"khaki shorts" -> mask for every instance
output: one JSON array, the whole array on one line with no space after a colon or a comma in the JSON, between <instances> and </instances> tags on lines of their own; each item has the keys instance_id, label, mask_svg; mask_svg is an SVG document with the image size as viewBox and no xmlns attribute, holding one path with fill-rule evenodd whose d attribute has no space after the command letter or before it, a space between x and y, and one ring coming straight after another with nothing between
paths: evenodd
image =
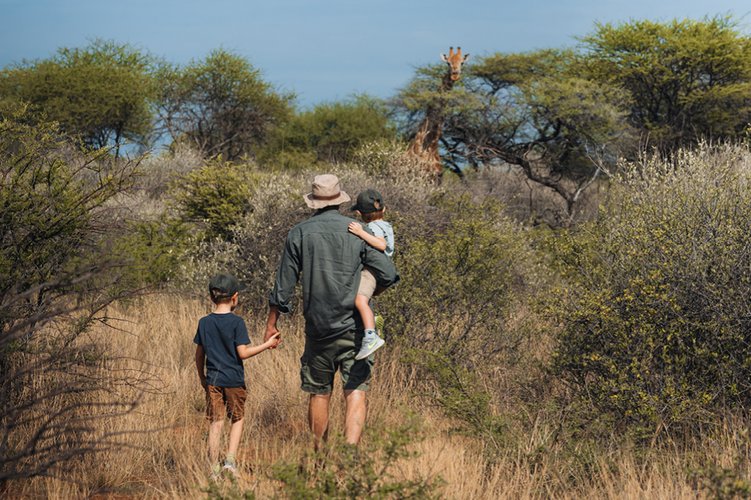
<instances>
[{"instance_id":1,"label":"khaki shorts","mask_svg":"<svg viewBox=\"0 0 751 500\"><path fill-rule=\"evenodd\" d=\"M359 287L356 295L361 295L365 296L369 299L372 298L376 288L376 281L374 276L370 270L366 266L361 273L361 278Z\"/></svg>"},{"instance_id":2,"label":"khaki shorts","mask_svg":"<svg viewBox=\"0 0 751 500\"><path fill-rule=\"evenodd\" d=\"M335 373L339 370L344 390L360 390L367 391L371 377L373 363L371 359L355 360L355 354L359 350L362 334L355 342L355 331L353 330L334 340L319 342L306 338L305 348L301 361L301 390L313 394L328 394L332 393Z\"/></svg>"},{"instance_id":3,"label":"khaki shorts","mask_svg":"<svg viewBox=\"0 0 751 500\"><path fill-rule=\"evenodd\" d=\"M231 418L232 424L244 418L246 396L246 387L228 388L208 385L207 390L207 404L206 415L209 420L213 422L221 420L225 417L225 413Z\"/></svg>"}]
</instances>

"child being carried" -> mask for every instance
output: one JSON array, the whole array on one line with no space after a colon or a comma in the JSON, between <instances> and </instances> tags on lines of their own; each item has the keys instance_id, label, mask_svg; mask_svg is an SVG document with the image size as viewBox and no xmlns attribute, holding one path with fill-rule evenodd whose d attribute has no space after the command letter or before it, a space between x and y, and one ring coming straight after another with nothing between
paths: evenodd
<instances>
[{"instance_id":1,"label":"child being carried","mask_svg":"<svg viewBox=\"0 0 751 500\"><path fill-rule=\"evenodd\" d=\"M381 194L377 191L372 189L367 189L358 195L357 202L352 208L365 223L373 234L368 233L360 223L353 222L348 226L349 231L363 240L369 245L385 253L388 257L392 258L394 251L394 233L391 224L383 220L385 208ZM362 272L360 284L355 301L355 306L361 317L364 327L364 335L361 347L355 359L360 360L368 357L379 348L384 345L384 341L376 331L376 320L369 303L376 289L376 281L371 271L366 266Z\"/></svg>"}]
</instances>

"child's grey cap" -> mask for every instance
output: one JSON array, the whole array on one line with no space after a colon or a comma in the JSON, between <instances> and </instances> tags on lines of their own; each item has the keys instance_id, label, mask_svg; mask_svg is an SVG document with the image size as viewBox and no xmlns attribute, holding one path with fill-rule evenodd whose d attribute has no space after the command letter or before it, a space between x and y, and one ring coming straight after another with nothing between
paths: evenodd
<instances>
[{"instance_id":1,"label":"child's grey cap","mask_svg":"<svg viewBox=\"0 0 751 500\"><path fill-rule=\"evenodd\" d=\"M384 206L381 193L373 189L367 189L358 195L356 204L351 207L351 210L357 210L364 214L371 213L383 210Z\"/></svg>"},{"instance_id":2,"label":"child's grey cap","mask_svg":"<svg viewBox=\"0 0 751 500\"><path fill-rule=\"evenodd\" d=\"M209 291L212 299L223 299L230 298L242 288L238 280L233 276L229 274L217 274L211 278L209 285Z\"/></svg>"}]
</instances>

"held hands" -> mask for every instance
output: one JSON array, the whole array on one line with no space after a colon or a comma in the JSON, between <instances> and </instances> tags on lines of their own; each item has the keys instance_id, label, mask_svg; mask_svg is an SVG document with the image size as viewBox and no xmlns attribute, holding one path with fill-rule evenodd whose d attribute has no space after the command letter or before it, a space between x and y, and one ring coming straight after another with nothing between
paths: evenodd
<instances>
[{"instance_id":1,"label":"held hands","mask_svg":"<svg viewBox=\"0 0 751 500\"><path fill-rule=\"evenodd\" d=\"M356 222L351 222L348 227L348 231L353 234L357 236L362 238L362 236L365 232L364 228L363 227L360 223Z\"/></svg>"},{"instance_id":2,"label":"held hands","mask_svg":"<svg viewBox=\"0 0 751 500\"><path fill-rule=\"evenodd\" d=\"M281 334L278 329L274 326L267 326L266 331L264 337L264 342L266 343L273 339L275 340L269 345L269 348L274 349L280 344L282 340L281 338Z\"/></svg>"},{"instance_id":3,"label":"held hands","mask_svg":"<svg viewBox=\"0 0 751 500\"><path fill-rule=\"evenodd\" d=\"M265 343L269 349L273 349L277 347L281 342L281 333L277 331L277 332L270 337L265 341Z\"/></svg>"}]
</instances>

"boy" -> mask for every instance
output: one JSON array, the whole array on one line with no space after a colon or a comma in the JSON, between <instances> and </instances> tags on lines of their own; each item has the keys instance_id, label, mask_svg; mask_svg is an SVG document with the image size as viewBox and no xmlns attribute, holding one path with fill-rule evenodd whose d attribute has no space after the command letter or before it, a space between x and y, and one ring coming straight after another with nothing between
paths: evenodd
<instances>
[{"instance_id":1,"label":"boy","mask_svg":"<svg viewBox=\"0 0 751 500\"><path fill-rule=\"evenodd\" d=\"M197 345L195 357L196 366L201 384L206 392L207 400L207 418L210 422L208 445L209 457L212 464L212 479L217 479L222 469L219 463L219 449L225 414L225 409L232 422L229 438L229 444L223 468L232 474L237 476L236 455L242 432L246 394L243 360L256 355L267 349L276 347L280 342L278 334L259 346L251 346L244 320L232 312L237 305L240 285L232 275L218 274L211 279L209 285L210 298L215 305L214 312L200 319L194 341Z\"/></svg>"},{"instance_id":2,"label":"boy","mask_svg":"<svg viewBox=\"0 0 751 500\"><path fill-rule=\"evenodd\" d=\"M367 189L358 195L357 202L352 208L362 219L373 233L372 235L365 231L362 225L354 221L348 226L349 231L362 239L369 245L383 252L391 258L394 252L394 235L392 225L382 219L385 209L381 195L377 190ZM370 307L369 302L375 291L376 285L375 278L367 267L362 270L360 285L355 300L355 305L362 319L365 332L360 350L354 359L359 360L364 359L384 345L384 341L377 333L375 327L375 318Z\"/></svg>"}]
</instances>

